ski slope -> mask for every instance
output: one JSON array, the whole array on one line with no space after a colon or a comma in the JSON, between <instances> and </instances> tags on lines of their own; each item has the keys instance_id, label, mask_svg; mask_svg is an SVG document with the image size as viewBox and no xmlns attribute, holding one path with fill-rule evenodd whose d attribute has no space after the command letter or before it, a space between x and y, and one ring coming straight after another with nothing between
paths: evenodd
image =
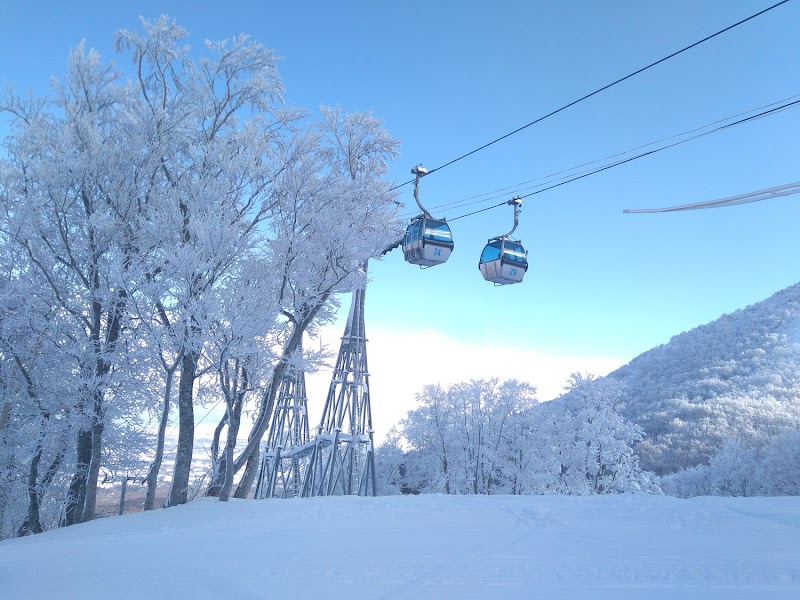
<instances>
[{"instance_id":1,"label":"ski slope","mask_svg":"<svg viewBox=\"0 0 800 600\"><path fill-rule=\"evenodd\" d=\"M31 537L0 542L0 598L327 598L428 598L432 599L575 598L800 598L800 498L697 498L685 500L661 496L556 497L460 496L427 496L365 498L343 497L286 500L218 502L207 498L173 509L108 518Z\"/></svg>"}]
</instances>

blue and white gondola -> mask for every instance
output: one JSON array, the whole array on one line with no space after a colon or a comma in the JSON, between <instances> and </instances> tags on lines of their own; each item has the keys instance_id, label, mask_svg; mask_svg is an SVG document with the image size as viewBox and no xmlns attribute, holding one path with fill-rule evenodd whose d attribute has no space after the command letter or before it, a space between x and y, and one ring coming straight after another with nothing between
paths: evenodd
<instances>
[{"instance_id":1,"label":"blue and white gondola","mask_svg":"<svg viewBox=\"0 0 800 600\"><path fill-rule=\"evenodd\" d=\"M501 238L489 240L481 255L479 265L480 272L486 280L499 285L521 283L528 268L527 252L520 243Z\"/></svg>"},{"instance_id":2,"label":"blue and white gondola","mask_svg":"<svg viewBox=\"0 0 800 600\"><path fill-rule=\"evenodd\" d=\"M451 229L444 219L435 219L421 204L419 198L419 179L429 171L420 166L415 166L411 171L415 176L414 198L423 214L413 219L407 229L402 241L402 247L405 260L410 263L425 268L438 265L447 261L454 247Z\"/></svg>"},{"instance_id":3,"label":"blue and white gondola","mask_svg":"<svg viewBox=\"0 0 800 600\"><path fill-rule=\"evenodd\" d=\"M425 267L435 266L447 261L454 247L451 230L445 221L431 218L423 215L412 220L411 224L407 227L402 246L405 260L410 263Z\"/></svg>"},{"instance_id":4,"label":"blue and white gondola","mask_svg":"<svg viewBox=\"0 0 800 600\"><path fill-rule=\"evenodd\" d=\"M484 279L497 285L521 283L528 268L527 252L520 242L509 238L517 227L521 203L521 199L515 198L507 203L514 206L514 226L510 232L504 235L489 239L481 255L479 262L479 269Z\"/></svg>"}]
</instances>

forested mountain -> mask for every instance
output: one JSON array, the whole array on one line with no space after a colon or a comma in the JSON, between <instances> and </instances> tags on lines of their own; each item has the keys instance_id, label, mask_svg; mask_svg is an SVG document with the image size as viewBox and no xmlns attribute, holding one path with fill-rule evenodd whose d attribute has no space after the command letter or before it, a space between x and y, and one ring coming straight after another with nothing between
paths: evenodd
<instances>
[{"instance_id":1,"label":"forested mountain","mask_svg":"<svg viewBox=\"0 0 800 600\"><path fill-rule=\"evenodd\" d=\"M800 484L796 469L800 413L800 283L764 301L677 336L668 342L641 355L601 380L574 373L566 393L554 401L536 404L534 390L515 381L475 380L447 388L428 386L417 396L418 407L400 423L397 435L377 452L384 493L399 492L465 494L590 494L656 490L651 471L662 476L711 462L711 471L688 469L680 479L669 478L668 492L678 495L717 494L727 495L796 494Z\"/></svg>"},{"instance_id":2,"label":"forested mountain","mask_svg":"<svg viewBox=\"0 0 800 600\"><path fill-rule=\"evenodd\" d=\"M638 445L641 467L663 474L704 462L727 440L739 439L745 442L762 442L788 428L800 426L800 283L777 293L765 300L674 337L667 343L642 354L608 376L625 383L626 399L621 411L628 418L642 427L647 437Z\"/></svg>"}]
</instances>

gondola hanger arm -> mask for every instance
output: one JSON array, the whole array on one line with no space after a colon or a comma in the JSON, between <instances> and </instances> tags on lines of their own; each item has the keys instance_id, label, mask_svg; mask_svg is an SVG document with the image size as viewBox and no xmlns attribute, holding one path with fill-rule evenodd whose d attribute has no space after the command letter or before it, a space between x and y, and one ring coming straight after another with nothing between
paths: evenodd
<instances>
[{"instance_id":1,"label":"gondola hanger arm","mask_svg":"<svg viewBox=\"0 0 800 600\"><path fill-rule=\"evenodd\" d=\"M503 236L500 236L501 238L508 239L515 231L518 226L519 219L519 215L521 210L522 199L518 197L507 202L508 205L512 205L514 208L514 223L512 229L508 233Z\"/></svg>"},{"instance_id":2,"label":"gondola hanger arm","mask_svg":"<svg viewBox=\"0 0 800 600\"><path fill-rule=\"evenodd\" d=\"M419 199L419 182L420 178L428 174L428 170L426 169L420 164L412 168L411 173L415 175L414 186L414 197L416 202L418 206L422 211L426 218L433 218L429 212L424 208Z\"/></svg>"}]
</instances>

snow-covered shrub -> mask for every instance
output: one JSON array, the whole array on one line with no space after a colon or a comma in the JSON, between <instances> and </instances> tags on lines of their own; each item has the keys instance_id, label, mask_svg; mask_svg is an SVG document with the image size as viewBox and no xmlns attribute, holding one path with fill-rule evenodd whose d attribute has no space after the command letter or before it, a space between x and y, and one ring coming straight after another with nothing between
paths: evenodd
<instances>
[{"instance_id":1,"label":"snow-covered shrub","mask_svg":"<svg viewBox=\"0 0 800 600\"><path fill-rule=\"evenodd\" d=\"M766 495L800 495L800 429L794 429L783 432L766 445L763 451L761 469L763 489Z\"/></svg>"},{"instance_id":2,"label":"snow-covered shrub","mask_svg":"<svg viewBox=\"0 0 800 600\"><path fill-rule=\"evenodd\" d=\"M686 498L688 497L714 495L715 486L712 483L708 465L698 465L660 478L660 486L664 493L669 495Z\"/></svg>"},{"instance_id":3,"label":"snow-covered shrub","mask_svg":"<svg viewBox=\"0 0 800 600\"><path fill-rule=\"evenodd\" d=\"M783 432L761 445L750 444L738 439L727 441L718 453L711 457L708 465L699 465L661 478L661 486L665 493L681 497L708 495L735 496L757 496L800 495L800 429L791 429Z\"/></svg>"}]
</instances>

